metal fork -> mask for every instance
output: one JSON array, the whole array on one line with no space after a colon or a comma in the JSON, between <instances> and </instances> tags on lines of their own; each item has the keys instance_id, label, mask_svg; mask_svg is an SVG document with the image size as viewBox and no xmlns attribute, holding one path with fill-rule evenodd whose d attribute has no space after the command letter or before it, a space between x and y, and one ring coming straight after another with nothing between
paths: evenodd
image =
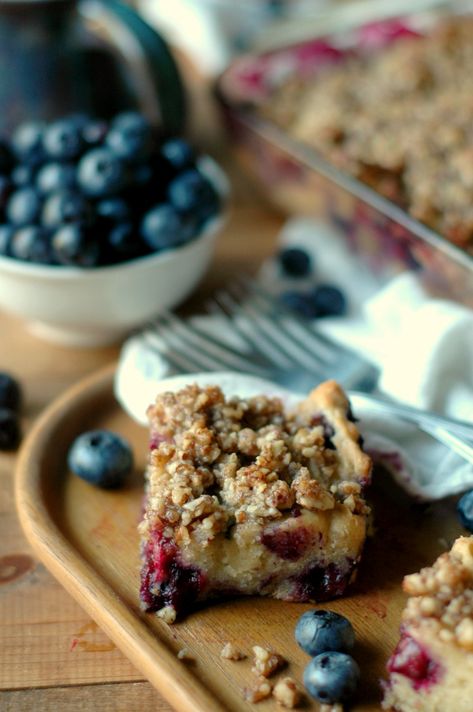
<instances>
[{"instance_id":1,"label":"metal fork","mask_svg":"<svg viewBox=\"0 0 473 712\"><path fill-rule=\"evenodd\" d=\"M379 376L378 369L356 353L336 343L322 334L307 320L302 319L287 311L270 295L252 281L240 281L228 289L219 291L207 304L208 311L222 319L223 340L207 332L189 320L184 320L171 313L164 313L145 330L144 337L149 346L158 350L179 372L230 370L243 372L269 379L295 392L305 393L318 382L333 377L347 390L354 405L368 405L382 413L388 413L414 423L473 464L473 446L463 440L473 438L473 426L465 422L449 418L391 401L373 393ZM233 345L228 344L228 334L238 337Z\"/></svg>"}]
</instances>

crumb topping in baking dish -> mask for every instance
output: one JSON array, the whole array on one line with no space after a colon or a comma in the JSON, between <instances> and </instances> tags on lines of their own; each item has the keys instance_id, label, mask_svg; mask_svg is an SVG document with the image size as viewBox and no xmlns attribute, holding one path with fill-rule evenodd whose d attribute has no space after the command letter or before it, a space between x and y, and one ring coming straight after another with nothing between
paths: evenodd
<instances>
[{"instance_id":1,"label":"crumb topping in baking dish","mask_svg":"<svg viewBox=\"0 0 473 712\"><path fill-rule=\"evenodd\" d=\"M292 77L277 88L261 109L263 114L284 128L294 137L312 146L339 168L355 176L388 198L404 207L416 218L439 232L451 241L473 252L473 78L473 17L461 17L440 24L425 36L404 36L375 51L354 56L348 52L344 61L321 67L312 78Z\"/></svg>"}]
</instances>

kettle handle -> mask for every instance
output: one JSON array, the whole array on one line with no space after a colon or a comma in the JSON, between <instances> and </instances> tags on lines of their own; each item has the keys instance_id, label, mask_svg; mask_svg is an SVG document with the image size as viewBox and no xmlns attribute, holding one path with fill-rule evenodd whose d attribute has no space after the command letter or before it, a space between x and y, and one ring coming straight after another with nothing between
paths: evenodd
<instances>
[{"instance_id":1,"label":"kettle handle","mask_svg":"<svg viewBox=\"0 0 473 712\"><path fill-rule=\"evenodd\" d=\"M150 74L159 106L160 121L163 132L167 135L174 135L182 133L185 124L186 104L185 92L179 71L166 42L136 11L118 0L99 0L98 4L105 10L109 10L126 28L136 39L140 45L150 70Z\"/></svg>"}]
</instances>

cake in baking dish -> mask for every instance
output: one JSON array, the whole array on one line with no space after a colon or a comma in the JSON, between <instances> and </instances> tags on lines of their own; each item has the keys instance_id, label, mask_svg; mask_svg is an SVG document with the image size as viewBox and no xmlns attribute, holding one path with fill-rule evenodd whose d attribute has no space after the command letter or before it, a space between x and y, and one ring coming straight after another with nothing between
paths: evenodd
<instances>
[{"instance_id":1,"label":"cake in baking dish","mask_svg":"<svg viewBox=\"0 0 473 712\"><path fill-rule=\"evenodd\" d=\"M400 640L388 663L389 680L385 685L383 708L397 712L471 712L473 708L473 536L457 538L450 551L440 556L433 566L405 578L403 586L410 598L403 613Z\"/></svg>"},{"instance_id":2,"label":"cake in baking dish","mask_svg":"<svg viewBox=\"0 0 473 712\"><path fill-rule=\"evenodd\" d=\"M292 601L322 601L341 595L355 574L365 539L369 509L362 495L370 481L372 462L359 443L361 439L344 392L333 380L319 385L291 412L286 413L280 399L264 396L226 399L219 387L190 385L179 391L160 394L148 411L150 426L150 449L147 475L145 512L140 527L142 560L141 599L144 610L155 611L169 623L186 614L200 602L220 597L257 594Z\"/></svg>"}]
</instances>

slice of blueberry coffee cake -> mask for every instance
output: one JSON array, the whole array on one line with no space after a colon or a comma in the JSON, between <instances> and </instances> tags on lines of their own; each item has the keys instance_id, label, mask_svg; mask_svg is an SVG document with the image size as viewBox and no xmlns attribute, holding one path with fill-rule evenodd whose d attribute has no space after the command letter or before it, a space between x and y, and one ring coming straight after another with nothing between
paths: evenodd
<instances>
[{"instance_id":1,"label":"slice of blueberry coffee cake","mask_svg":"<svg viewBox=\"0 0 473 712\"><path fill-rule=\"evenodd\" d=\"M370 480L371 460L360 448L360 438L345 394L334 381L322 383L291 413L286 414L280 399L261 396L245 399L234 397L226 400L219 387L190 385L179 391L160 394L148 411L151 434L145 512L140 527L142 551L141 598L143 607L170 622L187 613L196 603L212 598L245 594L260 594L291 601L320 601L340 596L354 576L365 538L368 508L363 499L363 490Z\"/></svg>"},{"instance_id":2,"label":"slice of blueberry coffee cake","mask_svg":"<svg viewBox=\"0 0 473 712\"><path fill-rule=\"evenodd\" d=\"M455 542L450 552L445 553L438 558L434 565L404 578L403 588L410 597L403 613L400 640L388 663L389 680L385 685L383 708L400 712L471 712L473 708L473 537L460 537Z\"/></svg>"}]
</instances>

